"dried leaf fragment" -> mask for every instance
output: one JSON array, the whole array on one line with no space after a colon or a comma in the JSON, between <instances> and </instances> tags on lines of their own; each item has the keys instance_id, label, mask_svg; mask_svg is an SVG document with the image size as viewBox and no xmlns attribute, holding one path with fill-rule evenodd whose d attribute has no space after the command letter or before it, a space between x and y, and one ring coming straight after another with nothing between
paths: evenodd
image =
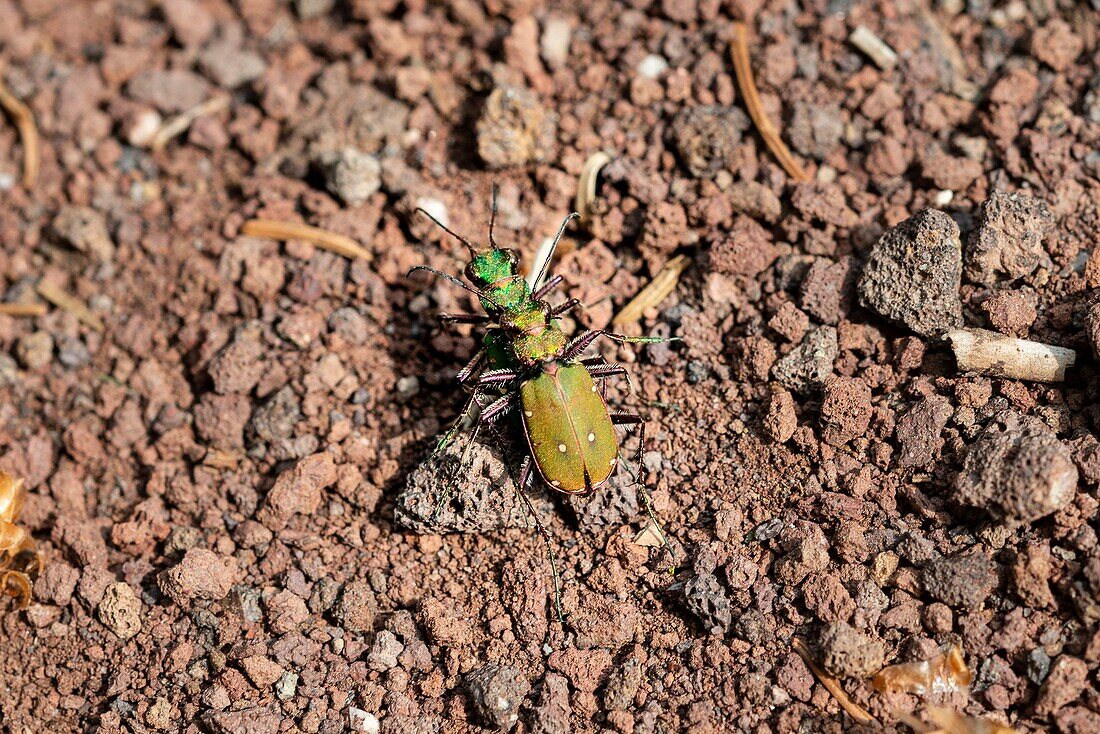
<instances>
[{"instance_id":1,"label":"dried leaf fragment","mask_svg":"<svg viewBox=\"0 0 1100 734\"><path fill-rule=\"evenodd\" d=\"M580 216L580 220L583 225L588 222L591 212L592 205L596 198L596 192L599 173L612 159L611 155L603 151L596 151L586 160L578 180L578 185L575 198L575 210Z\"/></svg>"},{"instance_id":2,"label":"dried leaf fragment","mask_svg":"<svg viewBox=\"0 0 1100 734\"><path fill-rule=\"evenodd\" d=\"M950 648L925 661L897 664L882 669L872 680L873 687L881 693L900 692L919 695L950 693L969 686L973 678L973 674L966 665L961 647L953 644Z\"/></svg>"},{"instance_id":3,"label":"dried leaf fragment","mask_svg":"<svg viewBox=\"0 0 1100 734\"><path fill-rule=\"evenodd\" d=\"M939 707L929 707L925 713L932 723L928 725L912 714L903 712L895 712L896 718L919 734L1016 734L1016 729L996 720L982 717L972 717Z\"/></svg>"},{"instance_id":4,"label":"dried leaf fragment","mask_svg":"<svg viewBox=\"0 0 1100 734\"><path fill-rule=\"evenodd\" d=\"M34 540L26 528L16 523L26 498L26 490L22 479L17 479L0 470L0 594L15 597L20 608L27 608L32 594L32 585L42 569L42 560Z\"/></svg>"}]
</instances>

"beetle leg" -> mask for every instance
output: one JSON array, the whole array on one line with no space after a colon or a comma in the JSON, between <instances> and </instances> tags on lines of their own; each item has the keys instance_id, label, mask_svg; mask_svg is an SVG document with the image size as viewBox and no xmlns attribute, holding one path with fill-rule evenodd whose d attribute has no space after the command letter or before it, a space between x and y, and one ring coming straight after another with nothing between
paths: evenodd
<instances>
[{"instance_id":1,"label":"beetle leg","mask_svg":"<svg viewBox=\"0 0 1100 734\"><path fill-rule=\"evenodd\" d=\"M593 343L602 336L620 343L632 343L647 344L674 341L678 341L679 337L628 336L600 329L586 332L574 338L565 348L560 358L567 361L575 358L581 354Z\"/></svg>"},{"instance_id":2,"label":"beetle leg","mask_svg":"<svg viewBox=\"0 0 1100 734\"><path fill-rule=\"evenodd\" d=\"M524 458L519 481L516 485L517 492L524 503L535 525L537 532L543 537L551 567L556 612L559 622L564 624L564 617L562 607L560 587L560 579L550 534L540 519L530 499L526 493L526 487L531 475L531 456Z\"/></svg>"},{"instance_id":3,"label":"beetle leg","mask_svg":"<svg viewBox=\"0 0 1100 734\"><path fill-rule=\"evenodd\" d=\"M491 403L481 411L481 416L480 423L490 423L512 407L517 396L517 393L508 393Z\"/></svg>"},{"instance_id":4,"label":"beetle leg","mask_svg":"<svg viewBox=\"0 0 1100 734\"><path fill-rule=\"evenodd\" d=\"M639 474L637 485L648 515L658 534L662 544L668 552L675 565L676 555L654 510L652 500L646 485L648 477L648 471L645 466L643 454L646 434L644 419L639 415L631 413L617 412L610 414L613 425L637 426L639 430L639 443L635 456L635 460L639 467ZM674 564L671 572L676 573Z\"/></svg>"},{"instance_id":5,"label":"beetle leg","mask_svg":"<svg viewBox=\"0 0 1100 734\"><path fill-rule=\"evenodd\" d=\"M486 351L482 347L474 356L455 377L460 384L465 385L476 371L480 363L484 358Z\"/></svg>"},{"instance_id":6,"label":"beetle leg","mask_svg":"<svg viewBox=\"0 0 1100 734\"><path fill-rule=\"evenodd\" d=\"M482 324L491 320L490 317L484 314L475 314L457 313L453 314L445 313L437 314L437 317L441 322L450 323L477 324Z\"/></svg>"},{"instance_id":7,"label":"beetle leg","mask_svg":"<svg viewBox=\"0 0 1100 734\"><path fill-rule=\"evenodd\" d=\"M568 313L581 305L580 299L571 298L566 301L552 308L551 313L552 317L559 317Z\"/></svg>"},{"instance_id":8,"label":"beetle leg","mask_svg":"<svg viewBox=\"0 0 1100 734\"><path fill-rule=\"evenodd\" d=\"M563 281L563 276L559 275L556 275L552 277L532 294L532 298L535 300L541 300L547 295L560 286Z\"/></svg>"},{"instance_id":9,"label":"beetle leg","mask_svg":"<svg viewBox=\"0 0 1100 734\"><path fill-rule=\"evenodd\" d=\"M507 369L499 369L482 373L479 377L476 384L479 387L498 384L508 382L515 379L519 376L515 371Z\"/></svg>"}]
</instances>

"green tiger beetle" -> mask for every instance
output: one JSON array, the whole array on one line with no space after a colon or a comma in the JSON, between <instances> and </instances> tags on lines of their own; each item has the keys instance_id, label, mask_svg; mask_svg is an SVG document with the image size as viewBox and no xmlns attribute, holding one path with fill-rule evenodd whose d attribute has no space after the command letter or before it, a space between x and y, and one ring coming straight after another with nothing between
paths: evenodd
<instances>
[{"instance_id":1,"label":"green tiger beetle","mask_svg":"<svg viewBox=\"0 0 1100 734\"><path fill-rule=\"evenodd\" d=\"M549 487L566 494L587 495L608 481L618 466L620 443L613 426L639 426L639 442L637 457L643 476L638 486L649 516L665 548L676 557L654 512L645 482L645 471L641 456L645 438L644 418L634 413L610 411L597 382L613 376L630 377L621 365L607 363L601 358L582 358L582 354L601 337L621 343L653 343L671 340L660 337L632 337L599 329L588 330L568 340L557 319L581 305L575 298L553 307L545 298L564 281L559 274L542 283L554 251L568 224L580 215L572 212L562 223L531 284L519 272L519 252L498 246L493 235L497 209L494 185L489 230L489 248L479 251L469 240L454 232L424 209L417 210L465 246L471 257L463 272L469 283L429 266L415 266L408 272L428 271L476 295L486 313L440 314L441 322L483 325L487 329L480 349L457 375L458 382L472 393L463 412L438 443L429 460L435 457L457 434L465 419L477 414L471 445L479 429L518 409L528 451L520 467L517 490L544 541L550 559L558 618L563 620L559 577L549 532L540 521L525 490L533 476L532 468ZM453 484L443 493L433 517L448 503Z\"/></svg>"}]
</instances>

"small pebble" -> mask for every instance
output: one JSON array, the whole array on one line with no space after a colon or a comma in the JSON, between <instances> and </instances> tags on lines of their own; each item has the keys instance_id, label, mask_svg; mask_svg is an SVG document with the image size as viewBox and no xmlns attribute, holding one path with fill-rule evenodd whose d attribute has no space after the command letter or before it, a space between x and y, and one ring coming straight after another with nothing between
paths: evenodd
<instances>
[{"instance_id":1,"label":"small pebble","mask_svg":"<svg viewBox=\"0 0 1100 734\"><path fill-rule=\"evenodd\" d=\"M472 671L467 678L467 685L474 711L485 724L504 730L511 730L518 721L520 707L531 690L531 685L519 670L509 667L503 667L490 663Z\"/></svg>"},{"instance_id":2,"label":"small pebble","mask_svg":"<svg viewBox=\"0 0 1100 734\"><path fill-rule=\"evenodd\" d=\"M545 22L540 39L540 52L543 60L552 68L559 68L565 65L568 60L569 49L571 41L572 29L568 20L560 17L551 16Z\"/></svg>"},{"instance_id":3,"label":"small pebble","mask_svg":"<svg viewBox=\"0 0 1100 734\"><path fill-rule=\"evenodd\" d=\"M286 671L279 679L275 685L275 692L277 697L281 700L288 700L294 696L296 692L299 678L298 674Z\"/></svg>"},{"instance_id":4,"label":"small pebble","mask_svg":"<svg viewBox=\"0 0 1100 734\"><path fill-rule=\"evenodd\" d=\"M366 734L379 734L380 730L380 721L376 716L364 710L353 707L349 707L348 712L350 729L354 732L362 732Z\"/></svg>"},{"instance_id":5,"label":"small pebble","mask_svg":"<svg viewBox=\"0 0 1100 734\"><path fill-rule=\"evenodd\" d=\"M654 54L650 54L643 58L637 68L638 73L643 77L651 79L655 79L661 76L670 67L667 61L664 57Z\"/></svg>"},{"instance_id":6,"label":"small pebble","mask_svg":"<svg viewBox=\"0 0 1100 734\"><path fill-rule=\"evenodd\" d=\"M127 640L137 635L141 629L141 615L142 603L132 588L124 582L110 584L105 590L97 608L97 616L104 625L120 639Z\"/></svg>"},{"instance_id":7,"label":"small pebble","mask_svg":"<svg viewBox=\"0 0 1100 734\"><path fill-rule=\"evenodd\" d=\"M15 352L17 358L24 368L36 372L42 370L48 366L52 360L54 344L53 339L49 333L44 331L36 331L21 337L17 343Z\"/></svg>"},{"instance_id":8,"label":"small pebble","mask_svg":"<svg viewBox=\"0 0 1100 734\"><path fill-rule=\"evenodd\" d=\"M961 503L982 508L1006 523L1015 525L1034 521L1051 514L1068 505L1075 496L1078 479L1078 471L1068 447L1040 420L1005 411L990 422L969 449L955 484L955 497Z\"/></svg>"},{"instance_id":9,"label":"small pebble","mask_svg":"<svg viewBox=\"0 0 1100 734\"><path fill-rule=\"evenodd\" d=\"M362 204L381 188L381 165L376 157L352 148L345 148L330 156L323 168L328 190L350 206L357 206Z\"/></svg>"},{"instance_id":10,"label":"small pebble","mask_svg":"<svg viewBox=\"0 0 1100 734\"><path fill-rule=\"evenodd\" d=\"M852 31L848 39L851 44L864 53L881 69L888 72L897 64L897 53L863 24Z\"/></svg>"},{"instance_id":11,"label":"small pebble","mask_svg":"<svg viewBox=\"0 0 1100 734\"><path fill-rule=\"evenodd\" d=\"M820 643L822 665L829 672L839 677L867 678L879 671L883 666L885 659L885 649L882 642L869 635L854 628L845 622L835 622L827 625L823 631Z\"/></svg>"},{"instance_id":12,"label":"small pebble","mask_svg":"<svg viewBox=\"0 0 1100 734\"><path fill-rule=\"evenodd\" d=\"M530 90L518 87L498 87L490 95L476 124L477 148L482 160L492 168L502 168L543 162L550 157L555 145L557 132L557 115L543 105L537 96Z\"/></svg>"}]
</instances>

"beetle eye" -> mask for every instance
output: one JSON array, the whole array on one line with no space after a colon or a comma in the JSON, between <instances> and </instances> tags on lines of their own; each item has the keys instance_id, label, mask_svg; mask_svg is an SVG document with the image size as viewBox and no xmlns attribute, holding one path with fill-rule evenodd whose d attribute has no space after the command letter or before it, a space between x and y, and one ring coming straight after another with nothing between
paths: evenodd
<instances>
[{"instance_id":1,"label":"beetle eye","mask_svg":"<svg viewBox=\"0 0 1100 734\"><path fill-rule=\"evenodd\" d=\"M480 287L486 284L484 280L479 276L475 267L475 262L471 261L465 267L464 272L468 280L476 286Z\"/></svg>"}]
</instances>

